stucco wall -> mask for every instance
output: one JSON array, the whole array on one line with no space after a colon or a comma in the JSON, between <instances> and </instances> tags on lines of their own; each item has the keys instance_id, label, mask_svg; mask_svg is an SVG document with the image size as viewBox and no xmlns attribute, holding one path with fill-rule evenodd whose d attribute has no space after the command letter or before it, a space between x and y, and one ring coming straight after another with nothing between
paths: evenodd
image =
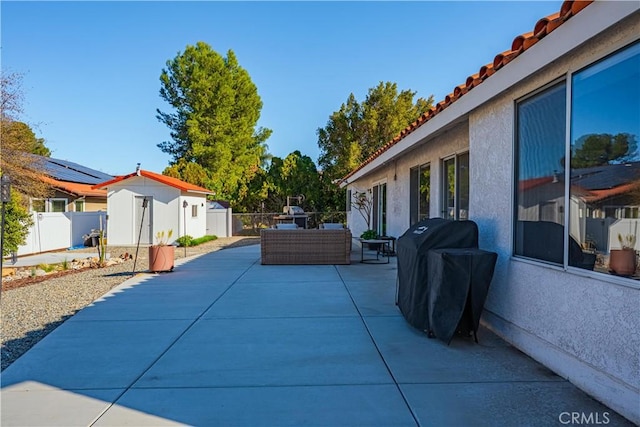
<instances>
[{"instance_id":1,"label":"stucco wall","mask_svg":"<svg viewBox=\"0 0 640 427\"><path fill-rule=\"evenodd\" d=\"M626 44L634 34L640 34L637 16L578 50L493 101L474 111L470 117L470 168L471 172L470 217L479 224L481 245L499 253L497 268L485 308L489 313L485 318L492 327L519 347L610 406L636 421L640 421L640 408L638 392L640 385L640 334L637 327L640 322L640 293L637 282L627 279L614 279L606 275L585 276L584 272L573 272L510 258L512 250L512 217L509 213L513 212L513 153L515 100L572 71L578 70Z\"/></svg>"},{"instance_id":2,"label":"stucco wall","mask_svg":"<svg viewBox=\"0 0 640 427\"><path fill-rule=\"evenodd\" d=\"M410 169L414 167L429 163L431 167L431 188L430 217L441 217L443 208L441 183L442 165L442 159L450 156L468 151L468 126L466 121L446 132L421 145L398 159L380 168L375 172L364 177L347 187L352 190L365 191L380 182L387 182L387 235L398 237L410 226L409 196L410 192ZM366 228L366 223L356 209L352 206L352 211L348 215L347 221L354 236L359 236ZM473 183L469 190L473 192Z\"/></svg>"},{"instance_id":3,"label":"stucco wall","mask_svg":"<svg viewBox=\"0 0 640 427\"><path fill-rule=\"evenodd\" d=\"M470 149L470 218L478 224L480 232L480 247L498 252L498 263L486 305L483 321L510 342L609 406L635 422L640 424L640 331L640 290L637 282L579 270L569 270L512 258L513 170L513 155L515 100L543 86L584 67L628 44L640 35L640 18L636 13L529 78L490 100L471 113L468 122L430 140L350 184L348 188L366 189L385 179L388 186L388 234L399 236L409 226L409 168L431 162L431 216L441 216L441 158ZM349 225L356 236L366 227L357 212L353 209L348 218ZM552 42L551 37L527 53L528 58L541 51L543 43ZM502 72L508 73L510 63Z\"/></svg>"}]
</instances>

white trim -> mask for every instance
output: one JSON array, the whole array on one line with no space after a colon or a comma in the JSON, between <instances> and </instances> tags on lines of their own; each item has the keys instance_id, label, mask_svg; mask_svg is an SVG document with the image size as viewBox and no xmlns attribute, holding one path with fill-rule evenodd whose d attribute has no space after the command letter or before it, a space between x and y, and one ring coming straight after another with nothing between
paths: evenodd
<instances>
[{"instance_id":1,"label":"white trim","mask_svg":"<svg viewBox=\"0 0 640 427\"><path fill-rule=\"evenodd\" d=\"M472 111L513 86L519 83L570 52L579 46L640 9L640 2L632 1L597 1L591 4L494 74L482 83L460 98L413 132L356 172L340 184L341 188L370 173L401 155L417 144L436 135L454 125Z\"/></svg>"}]
</instances>

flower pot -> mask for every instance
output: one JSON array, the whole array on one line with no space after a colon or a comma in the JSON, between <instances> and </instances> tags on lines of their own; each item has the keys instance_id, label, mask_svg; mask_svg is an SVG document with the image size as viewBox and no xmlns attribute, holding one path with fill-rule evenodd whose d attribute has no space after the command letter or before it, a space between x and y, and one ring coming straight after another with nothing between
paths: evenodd
<instances>
[{"instance_id":1,"label":"flower pot","mask_svg":"<svg viewBox=\"0 0 640 427\"><path fill-rule=\"evenodd\" d=\"M636 255L635 250L631 249L610 249L609 266L609 270L618 275L625 276L630 276L634 274L636 270Z\"/></svg>"},{"instance_id":2,"label":"flower pot","mask_svg":"<svg viewBox=\"0 0 640 427\"><path fill-rule=\"evenodd\" d=\"M175 247L171 245L166 245L162 246L149 246L149 269L151 272L155 272L172 271L174 267L174 261Z\"/></svg>"}]
</instances>

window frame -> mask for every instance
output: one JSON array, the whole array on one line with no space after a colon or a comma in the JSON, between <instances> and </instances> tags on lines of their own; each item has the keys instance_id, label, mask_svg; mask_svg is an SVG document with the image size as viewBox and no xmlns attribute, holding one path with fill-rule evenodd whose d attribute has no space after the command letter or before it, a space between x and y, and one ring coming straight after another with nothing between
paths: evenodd
<instances>
[{"instance_id":1,"label":"window frame","mask_svg":"<svg viewBox=\"0 0 640 427\"><path fill-rule=\"evenodd\" d=\"M640 289L640 280L625 277L598 271L585 269L569 265L569 247L571 211L571 164L572 146L571 141L572 125L573 77L578 74L640 43L640 37L612 49L608 49L596 58L590 58L578 66L570 67L560 76L514 100L512 105L514 113L512 136L512 202L511 229L512 235L511 242L510 259L539 266L570 273L636 289ZM516 243L518 175L519 149L518 138L518 104L562 82L565 82L565 134L564 145L566 163L564 173L565 184L564 189L564 202L566 207L563 213L564 224L563 241L563 264L559 265L542 260L515 254ZM588 217L592 217L594 213L588 210L583 213ZM598 217L606 216L603 208ZM615 206L620 209L625 206Z\"/></svg>"},{"instance_id":2,"label":"window frame","mask_svg":"<svg viewBox=\"0 0 640 427\"><path fill-rule=\"evenodd\" d=\"M431 162L426 162L410 168L409 179L409 195L410 199L409 204L410 208L409 217L409 222L411 226L423 220L431 217L431 177L429 184L429 193L427 215L425 218L421 218L421 207L422 194L420 190L421 186L421 180L423 172L428 169L431 173Z\"/></svg>"},{"instance_id":3,"label":"window frame","mask_svg":"<svg viewBox=\"0 0 640 427\"><path fill-rule=\"evenodd\" d=\"M469 219L469 215L470 205L467 210L467 218L460 218L460 184L460 157L464 156L468 156L469 162L467 167L470 167L470 150L464 150L445 157L441 158L440 162L441 178L441 195L440 199L441 207L440 211L443 218L456 220L457 221ZM448 178L445 163L451 160L454 160L454 202L453 206L454 214L452 219L449 214L449 209L447 197L448 193L447 184L448 186ZM468 182L469 190L467 196L467 201L470 202L470 174L468 177Z\"/></svg>"}]
</instances>

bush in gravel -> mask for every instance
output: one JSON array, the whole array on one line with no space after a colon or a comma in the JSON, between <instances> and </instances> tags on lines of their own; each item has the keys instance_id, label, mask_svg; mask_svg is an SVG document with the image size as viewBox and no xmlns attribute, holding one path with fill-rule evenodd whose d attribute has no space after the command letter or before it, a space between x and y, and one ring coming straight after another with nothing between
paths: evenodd
<instances>
[{"instance_id":1,"label":"bush in gravel","mask_svg":"<svg viewBox=\"0 0 640 427\"><path fill-rule=\"evenodd\" d=\"M188 235L186 235L177 239L176 241L180 247L185 247L195 246L211 241L216 240L218 236L212 235L208 235L198 238L194 238Z\"/></svg>"},{"instance_id":2,"label":"bush in gravel","mask_svg":"<svg viewBox=\"0 0 640 427\"><path fill-rule=\"evenodd\" d=\"M189 235L184 235L176 240L176 243L181 247L186 247L193 246L193 237Z\"/></svg>"}]
</instances>

